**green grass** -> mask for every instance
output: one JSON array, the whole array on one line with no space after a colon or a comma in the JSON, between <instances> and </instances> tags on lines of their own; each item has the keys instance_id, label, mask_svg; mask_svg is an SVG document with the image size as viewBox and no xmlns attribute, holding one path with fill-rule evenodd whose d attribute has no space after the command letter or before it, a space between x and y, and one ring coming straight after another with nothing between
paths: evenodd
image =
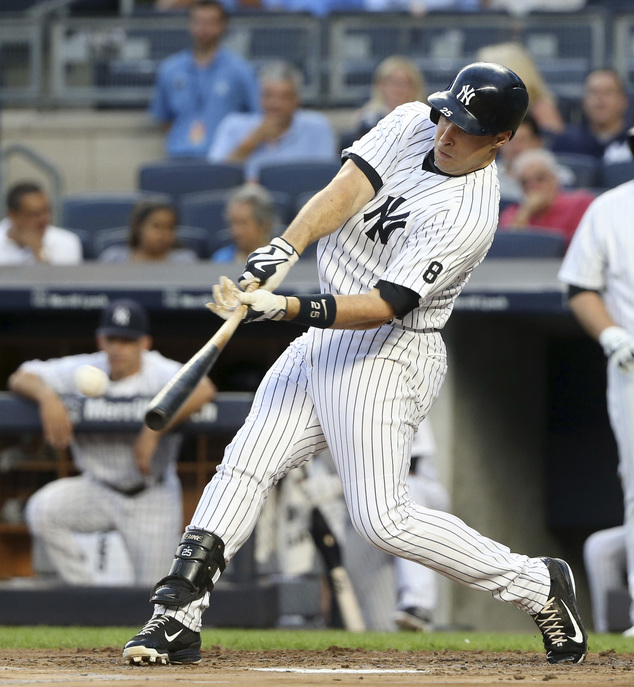
<instances>
[{"instance_id":1,"label":"green grass","mask_svg":"<svg viewBox=\"0 0 634 687\"><path fill-rule=\"evenodd\" d=\"M284 649L322 650L331 646L364 648L374 650L468 650L505 651L509 650L542 651L541 638L536 634L501 634L473 632L420 634L408 633L382 633L374 632L355 634L334 630L288 630L214 629L202 631L203 648L218 644L228 649L253 650ZM29 648L35 649L60 648L83 648L122 647L128 639L137 632L138 628L111 627L105 628L70 627L12 627L0 626L0 649ZM607 635L592 634L589 641L590 652L613 650L619 653L634 653L634 641L615 634Z\"/></svg>"}]
</instances>

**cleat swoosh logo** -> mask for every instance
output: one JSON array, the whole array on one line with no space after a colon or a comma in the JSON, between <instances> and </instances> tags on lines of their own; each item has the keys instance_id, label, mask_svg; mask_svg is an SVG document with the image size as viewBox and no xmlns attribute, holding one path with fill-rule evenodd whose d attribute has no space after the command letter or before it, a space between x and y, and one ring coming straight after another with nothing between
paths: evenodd
<instances>
[{"instance_id":1,"label":"cleat swoosh logo","mask_svg":"<svg viewBox=\"0 0 634 687\"><path fill-rule=\"evenodd\" d=\"M579 626L570 610L562 599L562 603L569 615L571 621L575 630L575 634L572 636L568 635L568 639L577 643L583 643L583 634Z\"/></svg>"},{"instance_id":2,"label":"cleat swoosh logo","mask_svg":"<svg viewBox=\"0 0 634 687\"><path fill-rule=\"evenodd\" d=\"M165 637L168 642L172 642L175 639L181 634L183 630L181 629L172 635L168 635L167 631L166 633L165 631Z\"/></svg>"}]
</instances>

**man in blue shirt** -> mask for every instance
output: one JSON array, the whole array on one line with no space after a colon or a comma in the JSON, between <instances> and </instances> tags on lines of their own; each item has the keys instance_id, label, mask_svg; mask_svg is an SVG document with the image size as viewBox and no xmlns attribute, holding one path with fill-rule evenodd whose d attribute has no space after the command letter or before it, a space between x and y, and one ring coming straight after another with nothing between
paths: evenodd
<instances>
[{"instance_id":1,"label":"man in blue shirt","mask_svg":"<svg viewBox=\"0 0 634 687\"><path fill-rule=\"evenodd\" d=\"M632 155L629 146L627 133L630 125L627 118L627 113L629 104L627 94L621 78L617 71L611 68L599 68L591 71L586 77L583 100L584 121L580 124L571 124L558 136L552 142L551 149L556 153L574 153L592 156L602 160L605 165L632 160Z\"/></svg>"},{"instance_id":2,"label":"man in blue shirt","mask_svg":"<svg viewBox=\"0 0 634 687\"><path fill-rule=\"evenodd\" d=\"M262 95L261 102L262 114L230 114L222 122L218 128L208 154L208 160L212 162L230 162L243 163L245 167L245 176L248 181L257 181L260 167L265 164L313 161L338 161L335 133L328 119L321 113L300 109L301 74L295 68L283 62L274 62L263 69L260 80Z\"/></svg>"},{"instance_id":3,"label":"man in blue shirt","mask_svg":"<svg viewBox=\"0 0 634 687\"><path fill-rule=\"evenodd\" d=\"M168 156L205 157L218 125L225 116L232 112L253 112L258 110L258 86L254 70L246 60L221 46L221 40L227 28L228 16L221 2L214 0L196 0L190 12L189 30L193 40L192 48L181 51L164 60L159 69L153 97L149 110L150 115L163 126L167 134L166 149Z\"/></svg>"}]
</instances>

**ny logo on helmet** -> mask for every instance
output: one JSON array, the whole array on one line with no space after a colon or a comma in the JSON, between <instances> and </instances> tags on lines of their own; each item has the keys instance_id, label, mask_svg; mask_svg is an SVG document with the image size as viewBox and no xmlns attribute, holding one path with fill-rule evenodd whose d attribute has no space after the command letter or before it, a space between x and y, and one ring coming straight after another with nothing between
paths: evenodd
<instances>
[{"instance_id":1,"label":"ny logo on helmet","mask_svg":"<svg viewBox=\"0 0 634 687\"><path fill-rule=\"evenodd\" d=\"M465 84L456 98L466 106L470 104L471 99L475 96L476 92L474 88L467 84Z\"/></svg>"}]
</instances>

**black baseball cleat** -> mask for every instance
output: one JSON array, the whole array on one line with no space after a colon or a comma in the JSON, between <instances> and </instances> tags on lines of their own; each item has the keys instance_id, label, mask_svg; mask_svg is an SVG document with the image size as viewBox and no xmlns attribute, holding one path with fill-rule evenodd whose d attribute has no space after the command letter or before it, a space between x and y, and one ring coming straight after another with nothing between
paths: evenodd
<instances>
[{"instance_id":1,"label":"black baseball cleat","mask_svg":"<svg viewBox=\"0 0 634 687\"><path fill-rule=\"evenodd\" d=\"M195 664L200 662L202 657L200 652L201 642L200 633L191 631L181 623L173 618L165 615L159 615L149 620L138 634L128 641L123 650L123 659L133 665L139 665L143 663L160 664Z\"/></svg>"},{"instance_id":2,"label":"black baseball cleat","mask_svg":"<svg viewBox=\"0 0 634 687\"><path fill-rule=\"evenodd\" d=\"M408 607L408 608L397 610L394 615L394 621L399 630L408 631L431 632L433 628L432 616L431 613L422 608L416 607Z\"/></svg>"},{"instance_id":3,"label":"black baseball cleat","mask_svg":"<svg viewBox=\"0 0 634 687\"><path fill-rule=\"evenodd\" d=\"M532 616L542 633L547 661L552 664L563 663L581 663L585 658L587 651L587 636L582 623L577 604L574 579L571 569L565 561L554 558L543 558L550 574L551 582L549 598L542 611Z\"/></svg>"}]
</instances>

